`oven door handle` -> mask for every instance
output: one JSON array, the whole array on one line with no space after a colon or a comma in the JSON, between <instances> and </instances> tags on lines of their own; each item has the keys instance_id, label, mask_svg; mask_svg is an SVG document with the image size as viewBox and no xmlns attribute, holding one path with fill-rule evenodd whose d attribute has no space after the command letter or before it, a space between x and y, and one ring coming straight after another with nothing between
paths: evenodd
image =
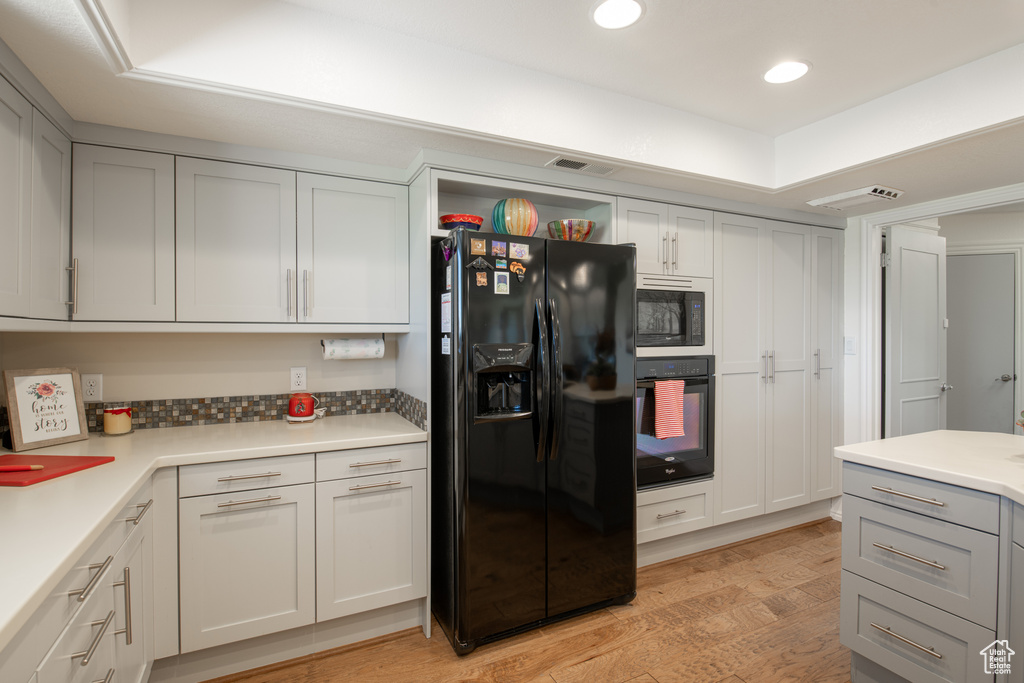
<instances>
[{"instance_id":1,"label":"oven door handle","mask_svg":"<svg viewBox=\"0 0 1024 683\"><path fill-rule=\"evenodd\" d=\"M537 445L536 462L543 462L546 456L548 431L550 426L550 372L547 366L548 340L543 300L539 298L534 301L538 334L537 363L535 374L539 381L539 405L540 409L534 423L535 427L538 431L535 437ZM535 390L535 401L538 398Z\"/></svg>"},{"instance_id":2,"label":"oven door handle","mask_svg":"<svg viewBox=\"0 0 1024 683\"><path fill-rule=\"evenodd\" d=\"M636 381L636 388L655 389L655 381Z\"/></svg>"}]
</instances>

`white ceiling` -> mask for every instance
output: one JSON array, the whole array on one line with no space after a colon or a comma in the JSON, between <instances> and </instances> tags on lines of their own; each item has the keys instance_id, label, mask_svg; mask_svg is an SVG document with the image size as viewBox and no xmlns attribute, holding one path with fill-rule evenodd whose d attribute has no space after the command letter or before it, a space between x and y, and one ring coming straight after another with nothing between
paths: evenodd
<instances>
[{"instance_id":1,"label":"white ceiling","mask_svg":"<svg viewBox=\"0 0 1024 683\"><path fill-rule=\"evenodd\" d=\"M898 202L858 206L865 213L1024 181L1024 2L1020 0L771 0L645 0L647 12L637 26L606 32L588 21L594 0L483 2L479 0L214 0L101 0L121 50L102 48L82 10L100 0L0 0L0 36L76 121L307 153L404 169L422 147L541 166L558 154L613 164L614 179L765 205L808 210L806 200L876 183L907 191ZM783 58L811 61L811 74L796 83L770 87L759 76Z\"/></svg>"}]
</instances>

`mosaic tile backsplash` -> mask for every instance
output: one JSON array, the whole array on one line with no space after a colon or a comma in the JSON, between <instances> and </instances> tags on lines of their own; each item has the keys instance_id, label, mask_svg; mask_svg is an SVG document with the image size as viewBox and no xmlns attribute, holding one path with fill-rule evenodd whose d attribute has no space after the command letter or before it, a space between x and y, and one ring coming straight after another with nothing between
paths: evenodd
<instances>
[{"instance_id":1,"label":"mosaic tile backsplash","mask_svg":"<svg viewBox=\"0 0 1024 683\"><path fill-rule=\"evenodd\" d=\"M85 403L85 409L89 432L102 432L104 406L127 405L132 408L133 429L143 429L243 422L252 422L285 419L290 394L272 394L217 397L135 401L124 403ZM396 389L365 390L315 393L320 402L319 407L327 407L327 416L353 414L395 412L422 429L426 429L426 403ZM0 424L6 422L6 410L0 410Z\"/></svg>"}]
</instances>

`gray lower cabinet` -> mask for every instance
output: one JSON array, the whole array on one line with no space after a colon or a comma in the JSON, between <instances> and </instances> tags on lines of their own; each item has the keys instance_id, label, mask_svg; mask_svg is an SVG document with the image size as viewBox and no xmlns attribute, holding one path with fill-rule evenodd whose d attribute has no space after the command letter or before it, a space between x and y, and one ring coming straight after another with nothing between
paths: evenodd
<instances>
[{"instance_id":1,"label":"gray lower cabinet","mask_svg":"<svg viewBox=\"0 0 1024 683\"><path fill-rule=\"evenodd\" d=\"M1011 683L1024 683L1024 547L1014 542L1011 547L1011 563L1009 587L1009 635L1008 640L1010 649L1015 652L1016 662L1011 659L1012 666L1008 679Z\"/></svg>"},{"instance_id":2,"label":"gray lower cabinet","mask_svg":"<svg viewBox=\"0 0 1024 683\"><path fill-rule=\"evenodd\" d=\"M846 462L843 477L844 497L840 641L853 651L851 678L855 681L969 682L994 680L984 652L995 643L1001 597L998 593L1000 544L1000 496Z\"/></svg>"}]
</instances>

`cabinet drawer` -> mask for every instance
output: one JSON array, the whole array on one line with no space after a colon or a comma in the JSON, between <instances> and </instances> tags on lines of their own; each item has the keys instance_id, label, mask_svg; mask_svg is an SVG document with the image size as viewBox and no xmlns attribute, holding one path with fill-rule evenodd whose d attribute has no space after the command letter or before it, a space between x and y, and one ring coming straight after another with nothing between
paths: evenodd
<instances>
[{"instance_id":1,"label":"cabinet drawer","mask_svg":"<svg viewBox=\"0 0 1024 683\"><path fill-rule=\"evenodd\" d=\"M1012 540L1019 545L1024 546L1024 506L1014 502L1012 517Z\"/></svg>"},{"instance_id":2,"label":"cabinet drawer","mask_svg":"<svg viewBox=\"0 0 1024 683\"><path fill-rule=\"evenodd\" d=\"M843 549L843 568L986 627L996 629L998 537L989 534L853 496L844 498Z\"/></svg>"},{"instance_id":3,"label":"cabinet drawer","mask_svg":"<svg viewBox=\"0 0 1024 683\"><path fill-rule=\"evenodd\" d=\"M152 488L152 480L150 479L138 490L122 508L117 515L111 525L114 537L114 546L112 552L117 550L139 526L144 520L152 515L152 505L153 501Z\"/></svg>"},{"instance_id":4,"label":"cabinet drawer","mask_svg":"<svg viewBox=\"0 0 1024 683\"><path fill-rule=\"evenodd\" d=\"M994 534L999 534L999 496L934 481L851 463L844 463L843 476L843 492L864 498Z\"/></svg>"},{"instance_id":5,"label":"cabinet drawer","mask_svg":"<svg viewBox=\"0 0 1024 683\"><path fill-rule=\"evenodd\" d=\"M193 496L240 491L314 482L314 454L298 455L242 460L184 466L179 468L179 497L184 498Z\"/></svg>"},{"instance_id":6,"label":"cabinet drawer","mask_svg":"<svg viewBox=\"0 0 1024 683\"><path fill-rule=\"evenodd\" d=\"M843 570L841 582L841 610L840 641L844 645L904 678L919 683L948 681L970 683L993 680L991 675L986 676L981 651L995 640L995 632Z\"/></svg>"},{"instance_id":7,"label":"cabinet drawer","mask_svg":"<svg viewBox=\"0 0 1024 683\"><path fill-rule=\"evenodd\" d=\"M114 642L113 593L105 583L102 588L90 596L43 661L38 670L38 683L91 683L104 680L110 669L114 668ZM74 657L78 654L87 653L92 649L92 655L86 663L85 657ZM107 571L102 578L107 579Z\"/></svg>"},{"instance_id":8,"label":"cabinet drawer","mask_svg":"<svg viewBox=\"0 0 1024 683\"><path fill-rule=\"evenodd\" d=\"M316 453L317 481L323 481L378 474L426 468L426 444L421 442L407 444Z\"/></svg>"},{"instance_id":9,"label":"cabinet drawer","mask_svg":"<svg viewBox=\"0 0 1024 683\"><path fill-rule=\"evenodd\" d=\"M713 481L707 481L638 492L637 528L638 544L667 537L710 526L712 521L712 499Z\"/></svg>"}]
</instances>

